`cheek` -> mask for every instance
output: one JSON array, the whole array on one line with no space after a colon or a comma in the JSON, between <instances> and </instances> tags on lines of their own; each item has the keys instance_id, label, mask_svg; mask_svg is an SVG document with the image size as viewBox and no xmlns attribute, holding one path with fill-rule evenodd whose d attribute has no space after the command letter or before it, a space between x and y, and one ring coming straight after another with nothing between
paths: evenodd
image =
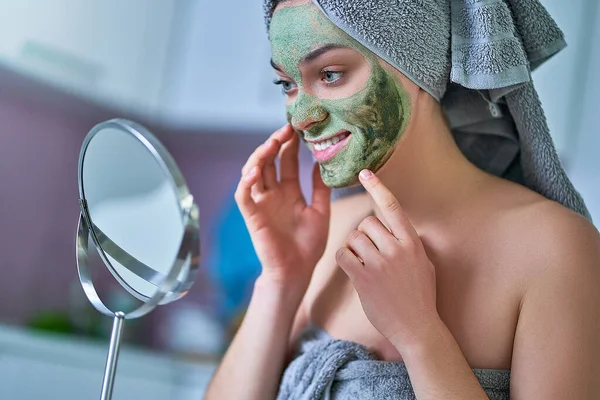
<instances>
[{"instance_id":1,"label":"cheek","mask_svg":"<svg viewBox=\"0 0 600 400\"><path fill-rule=\"evenodd\" d=\"M364 107L357 113L359 118L363 121L369 124L378 137L388 140L393 140L400 136L403 130L404 123L403 122L408 116L404 114L404 102L397 86L391 79L382 79L377 86L376 90L371 91L370 96L366 97Z\"/></svg>"},{"instance_id":2,"label":"cheek","mask_svg":"<svg viewBox=\"0 0 600 400\"><path fill-rule=\"evenodd\" d=\"M373 96L357 96L351 103L345 104L341 104L338 108L340 116L345 120L355 126L371 130L380 131L383 127L381 115L382 115L382 111L378 106L380 105L375 102Z\"/></svg>"}]
</instances>

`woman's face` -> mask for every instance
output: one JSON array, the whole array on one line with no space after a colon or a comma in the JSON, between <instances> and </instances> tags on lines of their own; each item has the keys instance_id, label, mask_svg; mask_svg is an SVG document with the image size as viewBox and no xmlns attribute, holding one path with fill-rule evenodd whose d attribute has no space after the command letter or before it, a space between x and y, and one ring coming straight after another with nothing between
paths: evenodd
<instances>
[{"instance_id":1,"label":"woman's face","mask_svg":"<svg viewBox=\"0 0 600 400\"><path fill-rule=\"evenodd\" d=\"M389 70L384 68L379 58L328 20L316 6L308 1L299 5L291 3L276 10L271 21L270 32L273 65L286 96L287 119L302 136L319 163L322 177L327 186L342 187L356 184L358 172L365 168L377 171L390 157L409 120L410 106L409 97L399 81Z\"/></svg>"}]
</instances>

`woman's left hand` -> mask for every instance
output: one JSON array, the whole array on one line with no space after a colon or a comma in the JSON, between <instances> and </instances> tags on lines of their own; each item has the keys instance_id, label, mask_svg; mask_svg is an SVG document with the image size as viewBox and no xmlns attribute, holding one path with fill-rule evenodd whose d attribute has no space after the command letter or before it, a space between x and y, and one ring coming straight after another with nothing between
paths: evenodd
<instances>
[{"instance_id":1,"label":"woman's left hand","mask_svg":"<svg viewBox=\"0 0 600 400\"><path fill-rule=\"evenodd\" d=\"M376 216L367 217L349 236L345 247L340 248L336 255L336 261L349 277L359 296L366 315L375 328L396 346L402 348L416 344L440 321L436 306L436 288L435 269L428 257L419 236L403 211L397 199L374 174L367 170L360 173L360 181L372 197L376 205L380 210L389 230Z\"/></svg>"}]
</instances>

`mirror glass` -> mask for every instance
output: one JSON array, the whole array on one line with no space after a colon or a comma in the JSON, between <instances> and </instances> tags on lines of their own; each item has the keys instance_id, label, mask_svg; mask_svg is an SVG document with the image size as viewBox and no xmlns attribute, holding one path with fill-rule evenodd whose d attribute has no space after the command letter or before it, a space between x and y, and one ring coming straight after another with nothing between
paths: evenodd
<instances>
[{"instance_id":1,"label":"mirror glass","mask_svg":"<svg viewBox=\"0 0 600 400\"><path fill-rule=\"evenodd\" d=\"M109 126L100 130L91 138L83 155L81 170L81 188L86 201L93 230L102 248L104 255L109 262L108 268L123 287L140 300L148 300L156 291L158 282L172 270L183 237L185 221L178 189L166 167L141 138L118 126ZM184 267L180 274L180 280L189 270Z\"/></svg>"}]
</instances>

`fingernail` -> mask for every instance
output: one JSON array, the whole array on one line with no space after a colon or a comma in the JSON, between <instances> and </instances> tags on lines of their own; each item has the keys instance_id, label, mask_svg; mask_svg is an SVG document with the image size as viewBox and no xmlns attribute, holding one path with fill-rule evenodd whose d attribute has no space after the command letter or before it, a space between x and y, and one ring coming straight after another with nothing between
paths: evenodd
<instances>
[{"instance_id":1,"label":"fingernail","mask_svg":"<svg viewBox=\"0 0 600 400\"><path fill-rule=\"evenodd\" d=\"M366 169L360 172L360 178L364 179L362 180L367 180L371 178L373 175L373 174L370 170Z\"/></svg>"}]
</instances>

